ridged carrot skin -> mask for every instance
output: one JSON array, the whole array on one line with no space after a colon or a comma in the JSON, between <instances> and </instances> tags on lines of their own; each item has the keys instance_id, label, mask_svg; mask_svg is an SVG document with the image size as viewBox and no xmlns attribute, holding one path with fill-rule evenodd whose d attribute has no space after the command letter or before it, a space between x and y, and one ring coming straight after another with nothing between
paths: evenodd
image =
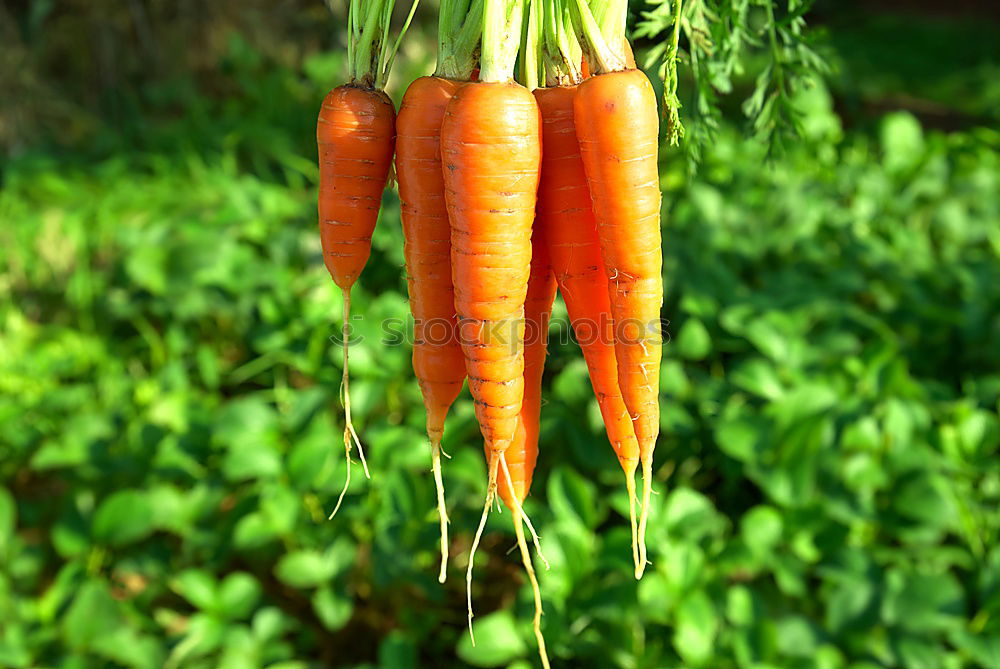
<instances>
[{"instance_id":1,"label":"ridged carrot skin","mask_svg":"<svg viewBox=\"0 0 1000 669\"><path fill-rule=\"evenodd\" d=\"M452 275L461 341L471 393L475 401L477 417L486 443L497 454L507 449L514 438L524 390L523 316L531 256L531 228L534 217L541 158L540 119L535 99L528 90L514 83L476 83L464 84L447 107L442 128L442 158L446 200L451 227ZM491 482L496 483L496 465L492 465Z\"/></svg>"},{"instance_id":2,"label":"ridged carrot skin","mask_svg":"<svg viewBox=\"0 0 1000 669\"><path fill-rule=\"evenodd\" d=\"M638 440L644 482L642 512L638 528L640 557L635 576L640 578L647 560L644 537L650 502L653 453L659 430L659 371L662 349L660 314L663 298L658 161L658 116L653 88L643 72L634 69L595 75L579 85L574 105L577 132L595 214L602 255L609 282L609 294L615 327L615 346L619 385Z\"/></svg>"},{"instance_id":3,"label":"ridged carrot skin","mask_svg":"<svg viewBox=\"0 0 1000 669\"><path fill-rule=\"evenodd\" d=\"M349 290L355 283L370 255L371 239L392 160L395 132L395 112L392 102L384 92L347 84L331 90L323 100L317 124L320 178L319 197L319 223L325 264L340 289Z\"/></svg>"},{"instance_id":4,"label":"ridged carrot skin","mask_svg":"<svg viewBox=\"0 0 1000 669\"><path fill-rule=\"evenodd\" d=\"M544 231L553 270L585 359L610 442L626 474L633 474L638 466L639 449L632 423L619 389L608 281L603 262L591 200L574 121L574 102L577 86L535 89L534 93L542 113L543 165L538 197L538 226Z\"/></svg>"},{"instance_id":5,"label":"ridged carrot skin","mask_svg":"<svg viewBox=\"0 0 1000 669\"><path fill-rule=\"evenodd\" d=\"M445 199L440 153L440 134L446 108L462 83L437 77L420 77L410 85L403 99L396 124L396 171L399 189L410 305L415 324L413 355L413 367L420 386L427 414L427 432L433 442L440 441L447 412L458 395L466 376L464 357L456 335L456 322L451 267L451 235Z\"/></svg>"},{"instance_id":6,"label":"ridged carrot skin","mask_svg":"<svg viewBox=\"0 0 1000 669\"><path fill-rule=\"evenodd\" d=\"M537 219L532 235L532 256L525 305L524 378L524 395L514 440L504 454L513 486L513 493L519 503L524 501L530 489L538 453L542 379L547 351L548 329L557 286L544 236ZM500 477L498 492L508 508L515 511L510 489L505 478Z\"/></svg>"}]
</instances>

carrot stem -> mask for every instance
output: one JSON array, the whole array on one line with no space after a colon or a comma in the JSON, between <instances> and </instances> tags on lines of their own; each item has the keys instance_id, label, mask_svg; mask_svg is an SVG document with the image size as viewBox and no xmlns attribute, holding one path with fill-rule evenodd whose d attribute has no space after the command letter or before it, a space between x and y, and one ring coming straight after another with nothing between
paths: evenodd
<instances>
[{"instance_id":1,"label":"carrot stem","mask_svg":"<svg viewBox=\"0 0 1000 669\"><path fill-rule=\"evenodd\" d=\"M577 25L577 32L584 38L585 52L592 71L596 73L603 73L623 70L627 67L623 51L624 39L624 27L622 31L622 35L618 41L612 41L610 45L586 0L574 0L574 19ZM616 49L615 44L619 45Z\"/></svg>"},{"instance_id":2,"label":"carrot stem","mask_svg":"<svg viewBox=\"0 0 1000 669\"><path fill-rule=\"evenodd\" d=\"M513 512L513 521L518 544L524 566L532 588L534 600L535 610L533 621L533 627L543 668L549 669L550 665L548 659L544 637L541 630L541 618L543 611L540 589L527 545L522 524L523 516L518 505Z\"/></svg>"},{"instance_id":3,"label":"carrot stem","mask_svg":"<svg viewBox=\"0 0 1000 669\"><path fill-rule=\"evenodd\" d=\"M521 38L521 27L525 0L485 0L483 20L480 81L490 83L505 83L513 81L513 73Z\"/></svg>"},{"instance_id":4,"label":"carrot stem","mask_svg":"<svg viewBox=\"0 0 1000 669\"><path fill-rule=\"evenodd\" d=\"M454 0L446 0L442 5L439 26L439 47L437 63L434 76L450 79L465 81L469 79L477 61L476 55L480 45L483 22L483 0L474 0L467 6L456 7Z\"/></svg>"}]
</instances>

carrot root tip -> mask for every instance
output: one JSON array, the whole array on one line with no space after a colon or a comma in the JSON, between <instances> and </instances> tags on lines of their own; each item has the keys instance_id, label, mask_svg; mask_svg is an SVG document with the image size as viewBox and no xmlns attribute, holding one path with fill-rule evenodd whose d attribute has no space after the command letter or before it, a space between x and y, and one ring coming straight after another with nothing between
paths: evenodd
<instances>
[{"instance_id":1,"label":"carrot root tip","mask_svg":"<svg viewBox=\"0 0 1000 669\"><path fill-rule=\"evenodd\" d=\"M475 555L482 536L491 507L495 497L499 456L495 453L490 459L488 485L483 512L470 552L466 577L467 592L468 624L470 636L473 647L475 647L475 638L473 629L472 582Z\"/></svg>"},{"instance_id":2,"label":"carrot root tip","mask_svg":"<svg viewBox=\"0 0 1000 669\"><path fill-rule=\"evenodd\" d=\"M440 545L441 559L438 583L445 583L447 574L448 548L448 520L440 460L441 451L440 444L435 441L432 445L432 469L435 482L440 529Z\"/></svg>"},{"instance_id":3,"label":"carrot root tip","mask_svg":"<svg viewBox=\"0 0 1000 669\"><path fill-rule=\"evenodd\" d=\"M636 580L640 579L643 573L643 566L640 560L640 556L638 546L638 534L636 509L637 501L634 467L626 475L626 483L629 500L629 510L632 539L632 547L635 575Z\"/></svg>"},{"instance_id":4,"label":"carrot root tip","mask_svg":"<svg viewBox=\"0 0 1000 669\"><path fill-rule=\"evenodd\" d=\"M500 464L503 470L505 478L511 498L518 519L516 522L523 520L530 532L536 553L545 566L546 570L550 570L550 566L541 549L539 537L532 524L530 519L524 511L517 497L514 493L514 488L507 463L504 454L500 453Z\"/></svg>"},{"instance_id":5,"label":"carrot root tip","mask_svg":"<svg viewBox=\"0 0 1000 669\"><path fill-rule=\"evenodd\" d=\"M522 520L525 518L517 506L513 513L513 521L518 544L521 554L522 560L532 588L535 607L535 612L533 620L533 630L538 646L539 655L544 669L550 669L544 637L541 630L541 619L543 612L540 588L531 560L524 533Z\"/></svg>"},{"instance_id":6,"label":"carrot root tip","mask_svg":"<svg viewBox=\"0 0 1000 669\"><path fill-rule=\"evenodd\" d=\"M339 510L350 485L351 475L350 441L345 436L345 450L346 472L345 482L334 509L327 519L332 520Z\"/></svg>"},{"instance_id":7,"label":"carrot root tip","mask_svg":"<svg viewBox=\"0 0 1000 669\"><path fill-rule=\"evenodd\" d=\"M652 457L642 458L643 480L643 493L642 508L639 523L638 533L639 537L639 563L636 570L636 578L638 579L642 577L645 567L648 562L647 557L647 550L645 538L652 490Z\"/></svg>"}]
</instances>

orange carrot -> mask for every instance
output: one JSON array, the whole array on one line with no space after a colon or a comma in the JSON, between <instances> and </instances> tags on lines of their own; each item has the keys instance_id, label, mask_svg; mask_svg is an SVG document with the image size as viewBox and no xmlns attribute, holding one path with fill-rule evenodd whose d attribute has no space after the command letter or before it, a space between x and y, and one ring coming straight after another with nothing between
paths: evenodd
<instances>
[{"instance_id":1,"label":"orange carrot","mask_svg":"<svg viewBox=\"0 0 1000 669\"><path fill-rule=\"evenodd\" d=\"M413 368L420 386L427 414L426 428L431 445L432 467L437 495L441 558L439 581L445 582L448 553L447 514L441 468L441 443L446 415L460 391L466 376L464 356L458 340L452 282L450 226L445 199L440 134L446 108L463 82L476 76L474 55L480 40L483 0L473 0L472 4L443 0L439 15L438 64L433 76L417 78L408 88L404 96L397 121L396 170L399 188L411 313L414 318Z\"/></svg>"},{"instance_id":2,"label":"orange carrot","mask_svg":"<svg viewBox=\"0 0 1000 669\"><path fill-rule=\"evenodd\" d=\"M639 578L647 560L644 537L650 499L653 451L659 430L658 388L662 343L659 314L663 299L659 177L657 160L658 138L658 116L653 88L643 72L633 69L598 73L581 83L573 104L581 152L591 193L601 251L609 281L610 306L615 328L614 333L619 385L635 429L644 476L643 505L639 526L640 563L635 574Z\"/></svg>"},{"instance_id":3,"label":"orange carrot","mask_svg":"<svg viewBox=\"0 0 1000 669\"><path fill-rule=\"evenodd\" d=\"M572 324L586 361L593 389L599 405L609 439L625 474L630 505L633 557L637 570L639 566L636 523L635 474L639 460L639 450L633 426L619 388L608 280L601 255L597 229L575 127L573 103L577 92L577 86L559 86L534 90L542 115L543 156L542 175L539 189L536 226L544 231L552 259L552 266Z\"/></svg>"},{"instance_id":4,"label":"orange carrot","mask_svg":"<svg viewBox=\"0 0 1000 669\"><path fill-rule=\"evenodd\" d=\"M512 442L523 396L523 311L531 258L530 230L533 217L541 154L538 107L528 91L515 83L481 82L464 84L448 106L442 130L442 159L444 167L446 202L451 223L452 271L461 341L477 415L486 442L492 450L490 488L495 493L497 458Z\"/></svg>"},{"instance_id":5,"label":"orange carrot","mask_svg":"<svg viewBox=\"0 0 1000 669\"><path fill-rule=\"evenodd\" d=\"M383 91L347 83L330 91L323 101L317 124L320 176L319 199L319 225L325 264L343 296L343 393L345 413L344 443L348 465L345 485L331 517L338 511L350 482L350 453L352 440L357 444L366 475L368 471L359 439L352 423L349 388L348 351L350 292L370 254L372 233L377 220L382 194L386 184L393 152L395 111L392 102Z\"/></svg>"},{"instance_id":6,"label":"orange carrot","mask_svg":"<svg viewBox=\"0 0 1000 669\"><path fill-rule=\"evenodd\" d=\"M470 556L467 583L470 593L473 557L496 491L500 458L514 440L524 390L523 319L531 255L530 237L539 175L541 152L538 107L528 90L512 82L485 81L465 84L449 104L442 129L442 160L444 167L446 201L451 224L452 266L455 303L470 389L475 401L476 413L489 453L488 483L484 511ZM469 625L473 618L469 596Z\"/></svg>"},{"instance_id":7,"label":"orange carrot","mask_svg":"<svg viewBox=\"0 0 1000 669\"><path fill-rule=\"evenodd\" d=\"M470 553L467 575L467 591L470 635L472 631L471 581L475 553L496 493L499 467L508 472L504 455L515 437L524 393L523 320L531 257L531 235L541 159L539 110L529 90L513 82L512 72L517 52L523 6L522 0L485 0L479 82L464 84L447 108L441 134L446 200L451 227L453 285L460 335L470 387L476 406L476 413L488 450L488 481L483 513ZM539 627L535 629L544 666L548 665ZM517 531L523 533L518 517Z\"/></svg>"},{"instance_id":8,"label":"orange carrot","mask_svg":"<svg viewBox=\"0 0 1000 669\"><path fill-rule=\"evenodd\" d=\"M337 513L350 484L352 442L357 445L365 474L369 474L360 440L352 423L349 382L349 349L350 293L370 255L372 235L391 164L395 137L395 108L383 89L400 41L414 15L418 0L413 0L409 14L394 44L387 39L395 0L355 0L348 4L348 64L350 82L331 90L323 101L317 122L317 139L320 177L318 205L320 235L325 264L343 296L343 365L342 388L345 417L344 441L347 472L344 487L330 518Z\"/></svg>"},{"instance_id":9,"label":"orange carrot","mask_svg":"<svg viewBox=\"0 0 1000 669\"><path fill-rule=\"evenodd\" d=\"M401 205L410 306L414 321L413 367L420 386L427 414L426 427L432 450L432 468L436 484L441 535L441 559L439 582L445 582L448 552L446 511L440 462L441 442L446 415L460 391L466 375L463 353L457 337L454 300L452 285L450 227L445 204L443 176L440 157L440 132L445 110L461 83L453 80L433 76L417 78L409 87L403 99L397 121L396 168Z\"/></svg>"}]
</instances>

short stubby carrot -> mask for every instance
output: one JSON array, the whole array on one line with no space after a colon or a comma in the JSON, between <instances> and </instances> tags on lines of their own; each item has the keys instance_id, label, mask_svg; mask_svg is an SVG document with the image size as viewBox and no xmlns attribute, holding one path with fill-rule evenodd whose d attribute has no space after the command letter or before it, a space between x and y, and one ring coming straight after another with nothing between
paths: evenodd
<instances>
[{"instance_id":1,"label":"short stubby carrot","mask_svg":"<svg viewBox=\"0 0 1000 669\"><path fill-rule=\"evenodd\" d=\"M342 292L344 317L343 334L343 393L345 413L345 448L348 465L345 485L331 517L337 512L350 483L350 452L352 440L357 444L366 476L368 472L361 446L351 419L348 348L350 304L350 292L370 255L372 234L378 217L382 194L387 180L393 153L395 112L392 102L383 91L352 84L345 84L330 91L323 101L317 123L317 137L320 177L318 207L321 242L326 267Z\"/></svg>"},{"instance_id":2,"label":"short stubby carrot","mask_svg":"<svg viewBox=\"0 0 1000 669\"><path fill-rule=\"evenodd\" d=\"M408 88L402 101L396 124L396 172L399 189L410 307L414 319L413 368L421 390L426 411L426 428L432 449L432 468L436 484L441 535L441 560L439 581L444 583L448 556L447 517L441 471L441 441L447 413L460 392L466 376L464 357L457 337L454 298L452 285L450 228L444 194L444 183L440 155L440 133L446 107L462 83L435 76L417 78Z\"/></svg>"},{"instance_id":3,"label":"short stubby carrot","mask_svg":"<svg viewBox=\"0 0 1000 669\"><path fill-rule=\"evenodd\" d=\"M574 102L577 86L559 86L534 90L542 114L543 162L538 198L536 229L543 231L551 258L552 268L587 365L593 389L602 415L609 440L625 474L629 497L634 561L639 566L636 517L635 473L639 462L639 450L632 422L620 391L614 344L614 331L610 304L609 283L602 258L594 214L574 121Z\"/></svg>"},{"instance_id":4,"label":"short stubby carrot","mask_svg":"<svg viewBox=\"0 0 1000 669\"><path fill-rule=\"evenodd\" d=\"M575 121L582 156L591 193L601 250L609 282L609 293L614 332L619 385L635 429L644 476L643 507L639 525L640 557L639 576L646 561L644 535L650 498L653 452L659 429L658 390L662 343L660 312L663 300L659 178L657 161L658 139L658 116L653 88L644 73L635 69L596 74L580 84L574 102Z\"/></svg>"}]
</instances>

